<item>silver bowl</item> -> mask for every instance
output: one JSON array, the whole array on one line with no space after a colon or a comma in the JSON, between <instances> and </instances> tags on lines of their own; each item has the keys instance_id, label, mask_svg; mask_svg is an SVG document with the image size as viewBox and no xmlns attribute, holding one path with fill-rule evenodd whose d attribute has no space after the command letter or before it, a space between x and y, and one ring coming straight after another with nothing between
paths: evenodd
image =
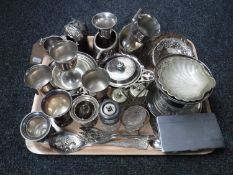
<instances>
[{"instance_id":1,"label":"silver bowl","mask_svg":"<svg viewBox=\"0 0 233 175\"><path fill-rule=\"evenodd\" d=\"M49 50L55 46L56 44L57 43L63 41L63 38L61 36L54 35L41 39L41 43L46 51L49 52Z\"/></svg>"},{"instance_id":2,"label":"silver bowl","mask_svg":"<svg viewBox=\"0 0 233 175\"><path fill-rule=\"evenodd\" d=\"M178 100L186 102L191 102L202 101L208 97L212 91L216 84L215 80L212 75L208 68L201 61L182 55L172 55L167 57L160 61L156 67L155 72L157 76L156 83L159 88L170 96Z\"/></svg>"},{"instance_id":3,"label":"silver bowl","mask_svg":"<svg viewBox=\"0 0 233 175\"><path fill-rule=\"evenodd\" d=\"M53 118L56 118L61 117L68 113L71 107L72 103L72 98L70 94L66 91L59 89L55 89L57 90L53 90L49 92L48 92L42 100L41 105L41 110L47 115Z\"/></svg>"},{"instance_id":4,"label":"silver bowl","mask_svg":"<svg viewBox=\"0 0 233 175\"><path fill-rule=\"evenodd\" d=\"M101 68L99 68L92 70L88 71L83 75L82 79L82 83L84 87L85 88L90 92L91 92L95 93L100 92L104 90L109 86L110 82L110 78L106 70Z\"/></svg>"},{"instance_id":5,"label":"silver bowl","mask_svg":"<svg viewBox=\"0 0 233 175\"><path fill-rule=\"evenodd\" d=\"M24 81L25 85L31 88L38 90L42 88L49 83L52 79L52 72L49 66L39 64L31 67L27 70L24 77Z\"/></svg>"},{"instance_id":6,"label":"silver bowl","mask_svg":"<svg viewBox=\"0 0 233 175\"><path fill-rule=\"evenodd\" d=\"M48 117L48 116L41 112L34 112L27 114L22 120L20 126L20 132L23 138L27 140L34 141L41 141L47 136L50 131L51 127L51 123Z\"/></svg>"}]
</instances>

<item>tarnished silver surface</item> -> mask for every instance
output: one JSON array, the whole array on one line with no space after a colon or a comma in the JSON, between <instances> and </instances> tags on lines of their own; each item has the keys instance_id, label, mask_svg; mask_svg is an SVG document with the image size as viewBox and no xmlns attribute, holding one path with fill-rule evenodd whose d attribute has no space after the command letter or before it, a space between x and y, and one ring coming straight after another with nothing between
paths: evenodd
<instances>
[{"instance_id":1,"label":"tarnished silver surface","mask_svg":"<svg viewBox=\"0 0 233 175\"><path fill-rule=\"evenodd\" d=\"M81 80L83 75L88 71L93 69L97 68L97 64L93 58L89 55L82 52L77 52L75 57L76 57L77 62L75 68L67 71L63 71L57 66L55 66L52 72L53 82L54 85L62 89L67 90L73 90L79 88L82 84Z\"/></svg>"},{"instance_id":2,"label":"tarnished silver surface","mask_svg":"<svg viewBox=\"0 0 233 175\"><path fill-rule=\"evenodd\" d=\"M159 42L154 49L152 54L153 58L153 62L155 66L161 58L169 54L180 54L189 56L193 56L193 53L191 48L187 44L187 43L180 39L173 37L175 38L170 37L172 38L165 38L160 41Z\"/></svg>"},{"instance_id":3,"label":"tarnished silver surface","mask_svg":"<svg viewBox=\"0 0 233 175\"><path fill-rule=\"evenodd\" d=\"M84 138L81 136L80 135L68 132L60 132L55 134L49 138L49 143L50 147L60 152L65 153L69 153L78 151L83 148L86 144Z\"/></svg>"},{"instance_id":4,"label":"tarnished silver surface","mask_svg":"<svg viewBox=\"0 0 233 175\"><path fill-rule=\"evenodd\" d=\"M123 89L119 88L115 88L117 89L114 89L111 96L113 100L117 102L118 103L124 103L127 99L128 98L124 92L123 93Z\"/></svg>"},{"instance_id":5,"label":"tarnished silver surface","mask_svg":"<svg viewBox=\"0 0 233 175\"><path fill-rule=\"evenodd\" d=\"M171 115L180 114L191 113L200 112L202 108L202 103L186 104L182 104L180 103L181 102L175 101L171 98L169 98L159 90L158 90L154 84L151 84L148 89L147 100L147 106L149 110L154 117L156 117L160 115Z\"/></svg>"},{"instance_id":6,"label":"tarnished silver surface","mask_svg":"<svg viewBox=\"0 0 233 175\"><path fill-rule=\"evenodd\" d=\"M99 144L103 144L103 146L108 146L108 145L120 147L130 148L134 148L143 150L147 149L149 145L149 141L154 139L153 136L136 136L124 135L124 140L121 140L111 141L112 139L105 138L105 135L95 135L89 131L85 131L79 134L76 134L68 132L60 132L55 134L49 138L49 143L50 147L62 153L69 153L76 152L86 147L94 146L95 145Z\"/></svg>"}]
</instances>

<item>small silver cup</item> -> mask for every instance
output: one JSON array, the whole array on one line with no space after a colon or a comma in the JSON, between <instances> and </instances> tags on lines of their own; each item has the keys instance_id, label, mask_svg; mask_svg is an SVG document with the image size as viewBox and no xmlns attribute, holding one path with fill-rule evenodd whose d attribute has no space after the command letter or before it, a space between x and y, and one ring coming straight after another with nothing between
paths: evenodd
<instances>
[{"instance_id":1,"label":"small silver cup","mask_svg":"<svg viewBox=\"0 0 233 175\"><path fill-rule=\"evenodd\" d=\"M45 65L38 64L31 67L27 70L24 77L24 81L25 85L35 90L36 90L37 94L41 94L39 93L45 94L51 90L54 89L50 82L51 82L52 78L52 72L49 66Z\"/></svg>"},{"instance_id":2,"label":"small silver cup","mask_svg":"<svg viewBox=\"0 0 233 175\"><path fill-rule=\"evenodd\" d=\"M76 56L77 51L78 53L78 48L76 44L74 42L70 41L65 41L57 43L56 44L53 48L52 48L49 50L49 54L54 60L56 64L62 71L66 71L72 69L76 66L77 61Z\"/></svg>"},{"instance_id":3,"label":"small silver cup","mask_svg":"<svg viewBox=\"0 0 233 175\"><path fill-rule=\"evenodd\" d=\"M59 89L57 89L51 91L45 95L41 102L41 109L44 113L52 118L54 118L55 123L60 127L64 127L68 125L72 122L72 120L69 114L69 111L72 105L72 99L71 95L67 91Z\"/></svg>"},{"instance_id":4,"label":"small silver cup","mask_svg":"<svg viewBox=\"0 0 233 175\"><path fill-rule=\"evenodd\" d=\"M96 68L98 69L91 70L85 73L82 78L82 83L84 88L91 93L94 93L96 95L97 99L103 98L107 93L108 87L110 83L110 79L109 75L106 70L101 68Z\"/></svg>"},{"instance_id":5,"label":"small silver cup","mask_svg":"<svg viewBox=\"0 0 233 175\"><path fill-rule=\"evenodd\" d=\"M54 35L52 35L41 39L40 42L41 46L42 44L44 48L48 53L50 49L54 47L56 43L63 41L63 38L60 36Z\"/></svg>"},{"instance_id":6,"label":"small silver cup","mask_svg":"<svg viewBox=\"0 0 233 175\"><path fill-rule=\"evenodd\" d=\"M54 133L55 130L52 128L51 123L48 116L41 112L34 112L27 114L22 120L20 126L20 132L23 138L27 140L41 142L45 141L48 136L53 133Z\"/></svg>"}]
</instances>

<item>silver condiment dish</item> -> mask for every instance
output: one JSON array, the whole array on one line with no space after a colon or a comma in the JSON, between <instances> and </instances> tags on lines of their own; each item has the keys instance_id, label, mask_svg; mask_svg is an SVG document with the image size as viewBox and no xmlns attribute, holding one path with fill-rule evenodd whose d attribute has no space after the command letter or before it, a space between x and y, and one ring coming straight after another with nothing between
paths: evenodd
<instances>
[{"instance_id":1,"label":"silver condiment dish","mask_svg":"<svg viewBox=\"0 0 233 175\"><path fill-rule=\"evenodd\" d=\"M99 104L97 100L93 97L88 95L83 95L79 96L75 99L74 99L71 110L70 111L70 115L74 121L78 122L80 125L85 126L91 126L95 125L97 121L97 117L99 112Z\"/></svg>"},{"instance_id":2,"label":"silver condiment dish","mask_svg":"<svg viewBox=\"0 0 233 175\"><path fill-rule=\"evenodd\" d=\"M110 85L114 87L128 87L137 82L145 82L152 81L154 78L153 72L144 68L144 66L139 62L137 58L131 55L123 54L115 54L111 57L107 58L107 61L104 67L105 69L108 73L110 77Z\"/></svg>"}]
</instances>

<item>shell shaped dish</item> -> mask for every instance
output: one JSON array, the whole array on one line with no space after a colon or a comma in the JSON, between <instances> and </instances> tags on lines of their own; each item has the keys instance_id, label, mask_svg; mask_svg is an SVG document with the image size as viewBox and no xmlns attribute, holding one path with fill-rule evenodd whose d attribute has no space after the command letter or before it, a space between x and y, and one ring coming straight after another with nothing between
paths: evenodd
<instances>
[{"instance_id":1,"label":"shell shaped dish","mask_svg":"<svg viewBox=\"0 0 233 175\"><path fill-rule=\"evenodd\" d=\"M168 57L159 63L158 68L158 82L161 86L164 91L165 91L171 96L175 97L176 99L186 101L186 102L202 100L207 92L211 91L215 87L216 83L215 79L213 77L206 67L201 62L191 58L183 56L177 55L172 56Z\"/></svg>"}]
</instances>

